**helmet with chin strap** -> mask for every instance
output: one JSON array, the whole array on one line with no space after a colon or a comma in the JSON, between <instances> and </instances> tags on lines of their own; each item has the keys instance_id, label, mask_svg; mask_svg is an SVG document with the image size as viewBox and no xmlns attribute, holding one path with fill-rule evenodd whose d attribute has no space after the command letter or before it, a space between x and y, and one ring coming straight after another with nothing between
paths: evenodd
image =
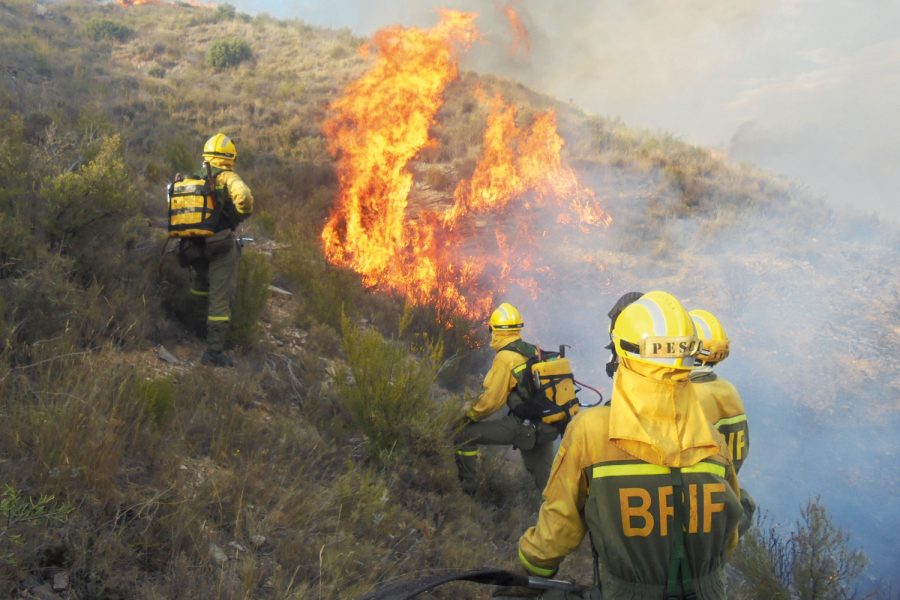
<instances>
[{"instance_id":1,"label":"helmet with chin strap","mask_svg":"<svg viewBox=\"0 0 900 600\"><path fill-rule=\"evenodd\" d=\"M617 318L612 330L612 339L616 354L621 359L680 370L689 370L695 367L694 357L700 349L700 342L696 334L693 321L687 311L673 295L662 291L652 291L642 296L624 308Z\"/></svg>"},{"instance_id":2,"label":"helmet with chin strap","mask_svg":"<svg viewBox=\"0 0 900 600\"><path fill-rule=\"evenodd\" d=\"M524 323L521 315L516 307L505 302L501 304L492 312L489 323L489 327L491 331L506 330L518 330L524 327Z\"/></svg>"}]
</instances>

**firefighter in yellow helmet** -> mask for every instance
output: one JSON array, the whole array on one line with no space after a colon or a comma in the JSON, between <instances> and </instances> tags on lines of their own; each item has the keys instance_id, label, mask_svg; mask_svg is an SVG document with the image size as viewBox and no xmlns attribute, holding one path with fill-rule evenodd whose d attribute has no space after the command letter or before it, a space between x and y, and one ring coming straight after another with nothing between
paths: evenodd
<instances>
[{"instance_id":1,"label":"firefighter in yellow helmet","mask_svg":"<svg viewBox=\"0 0 900 600\"><path fill-rule=\"evenodd\" d=\"M730 342L721 323L714 315L704 310L694 310L689 313L693 321L702 345L696 359L700 364L691 374L691 382L697 384L697 394L707 416L727 441L736 472L739 471L749 451L749 430L743 402L736 388L728 381L718 376L712 367L728 357L730 349Z\"/></svg>"},{"instance_id":2,"label":"firefighter in yellow helmet","mask_svg":"<svg viewBox=\"0 0 900 600\"><path fill-rule=\"evenodd\" d=\"M493 362L483 381L483 390L477 401L465 413L465 424L455 436L457 468L462 489L468 493L474 493L477 485L478 445L511 445L519 450L526 468L538 489L542 490L548 478L554 455L554 443L558 435L558 427L540 422L533 422L515 414L522 402L517 391L517 380L513 371L538 354L538 348L522 339L521 334L524 322L517 308L505 301L492 312L489 323L491 335L490 347L496 352ZM506 406L510 413L495 419L487 419L492 415Z\"/></svg>"},{"instance_id":3,"label":"firefighter in yellow helmet","mask_svg":"<svg viewBox=\"0 0 900 600\"><path fill-rule=\"evenodd\" d=\"M718 376L713 370L714 366L728 357L730 352L730 341L720 321L710 312L700 309L689 311L698 336L701 341L701 349L695 359L701 364L692 371L690 379L695 386L695 391L708 419L725 438L735 470L739 472L749 452L750 446L749 426L742 400L736 388L728 381ZM741 535L751 524L756 505L749 493L742 488L741 499L745 512L740 528Z\"/></svg>"},{"instance_id":4,"label":"firefighter in yellow helmet","mask_svg":"<svg viewBox=\"0 0 900 600\"><path fill-rule=\"evenodd\" d=\"M525 532L519 542L519 561L532 575L553 576L564 557L576 549L589 531L595 556L595 586L601 586L604 600L696 597L704 600L725 598L723 575L725 553L737 543L737 528L742 512L738 482L723 439L706 419L689 378L699 344L690 315L673 295L653 290L621 309L610 334L619 363L614 379L611 405L583 410L569 423L553 465L536 524Z\"/></svg>"},{"instance_id":5,"label":"firefighter in yellow helmet","mask_svg":"<svg viewBox=\"0 0 900 600\"><path fill-rule=\"evenodd\" d=\"M191 297L196 328L205 334L207 346L201 358L201 363L217 367L234 365L232 359L224 353L225 344L231 318L231 302L236 286L240 247L234 236L234 230L253 212L253 197L250 189L233 169L238 153L233 141L223 133L217 133L205 142L202 154L204 161L201 169L190 176L197 179L210 178L214 181L217 200L222 209L213 235L209 237L190 237L179 240L178 254L180 263L191 268Z\"/></svg>"}]
</instances>

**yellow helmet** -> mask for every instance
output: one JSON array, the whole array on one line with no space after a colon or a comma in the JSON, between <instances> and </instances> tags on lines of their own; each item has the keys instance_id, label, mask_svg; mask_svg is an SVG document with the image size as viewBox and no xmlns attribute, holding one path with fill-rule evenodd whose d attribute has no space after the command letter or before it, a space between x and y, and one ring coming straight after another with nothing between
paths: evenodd
<instances>
[{"instance_id":1,"label":"yellow helmet","mask_svg":"<svg viewBox=\"0 0 900 600\"><path fill-rule=\"evenodd\" d=\"M518 330L525 326L521 315L517 308L508 303L504 302L497 307L490 316L490 330Z\"/></svg>"},{"instance_id":2,"label":"yellow helmet","mask_svg":"<svg viewBox=\"0 0 900 600\"><path fill-rule=\"evenodd\" d=\"M203 158L208 160L214 158L220 158L232 162L236 160L237 156L237 151L235 146L229 137L222 133L217 133L206 141L203 150Z\"/></svg>"},{"instance_id":3,"label":"yellow helmet","mask_svg":"<svg viewBox=\"0 0 900 600\"><path fill-rule=\"evenodd\" d=\"M677 369L691 369L695 367L694 358L700 346L691 317L678 300L670 294L662 291L651 291L624 308L617 318L612 331L613 344L617 355L634 361Z\"/></svg>"},{"instance_id":4,"label":"yellow helmet","mask_svg":"<svg viewBox=\"0 0 900 600\"><path fill-rule=\"evenodd\" d=\"M724 328L716 317L707 311L703 310L693 310L689 313L693 321L698 336L701 341L701 349L695 359L704 364L715 364L728 357L730 343Z\"/></svg>"}]
</instances>

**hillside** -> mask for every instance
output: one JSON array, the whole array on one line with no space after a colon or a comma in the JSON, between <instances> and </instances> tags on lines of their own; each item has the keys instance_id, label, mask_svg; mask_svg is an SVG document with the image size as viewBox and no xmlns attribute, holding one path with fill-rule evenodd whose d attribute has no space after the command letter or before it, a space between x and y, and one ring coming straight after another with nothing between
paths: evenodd
<instances>
[{"instance_id":1,"label":"hillside","mask_svg":"<svg viewBox=\"0 0 900 600\"><path fill-rule=\"evenodd\" d=\"M11 598L356 598L380 582L437 570L485 565L516 568L515 540L533 520L539 500L514 455L490 453L484 463L482 486L474 500L459 492L448 434L464 401L477 392L488 355L476 346L484 327L478 319L437 320L438 308L406 302L400 294L363 287L358 274L325 261L320 236L340 192L338 163L323 132L332 105L370 66L351 33L184 4L133 6L72 2L48 5L0 1L0 230L0 468L4 525L0 527L0 587ZM806 499L819 495L874 563L867 576L891 582L892 529L900 522L895 434L900 410L900 233L894 225L837 213L785 181L663 134L635 130L493 76L464 71L448 84L426 147L412 159L411 214L453 205L454 186L474 173L491 107L479 98L497 96L518 107L517 123L525 125L542 111L555 110L565 160L613 218L610 226L583 232L571 225L540 225L533 272L540 294L509 284L505 293L526 312L529 337L547 346L569 342L579 378L609 391L603 369L607 307L625 290L661 288L722 317L736 349L720 370L742 390L753 425L754 450L741 481L778 523L789 525ZM240 233L256 239L245 248L232 337L238 368L214 371L197 363L203 346L181 324L186 276L169 254L162 263L164 186L174 173L195 168L201 143L215 131L226 131L239 147L238 171L254 190L258 208ZM466 250L519 223L519 209L474 217L460 226ZM213 48L227 40L246 41L251 57L235 65L214 66ZM584 547L565 563L565 575L590 580L590 551ZM459 585L436 594L446 598L478 597L485 591ZM883 511L861 507L858 488ZM175 355L176 363L160 360L160 345Z\"/></svg>"}]
</instances>

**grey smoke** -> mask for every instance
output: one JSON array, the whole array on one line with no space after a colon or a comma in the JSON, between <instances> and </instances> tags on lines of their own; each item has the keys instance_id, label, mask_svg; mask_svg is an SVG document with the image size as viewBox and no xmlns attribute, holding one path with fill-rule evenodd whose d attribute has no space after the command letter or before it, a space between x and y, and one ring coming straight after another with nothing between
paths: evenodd
<instances>
[{"instance_id":1,"label":"grey smoke","mask_svg":"<svg viewBox=\"0 0 900 600\"><path fill-rule=\"evenodd\" d=\"M900 3L893 0L842 1L838 0L561 0L554 2L522 0L512 1L531 33L532 53L527 59L506 53L513 38L500 9L508 0L332 1L296 0L291 3L235 1L240 9L296 17L317 25L349 28L363 36L389 24L429 27L437 23L437 9L443 7L477 12L486 43L475 47L463 64L476 70L510 76L534 88L597 114L621 117L630 126L669 132L688 142L727 150L735 159L750 162L792 178L832 204L900 222L900 203L894 201L900 186L900 170L895 165L900 152L900 112L895 108L900 94Z\"/></svg>"}]
</instances>

